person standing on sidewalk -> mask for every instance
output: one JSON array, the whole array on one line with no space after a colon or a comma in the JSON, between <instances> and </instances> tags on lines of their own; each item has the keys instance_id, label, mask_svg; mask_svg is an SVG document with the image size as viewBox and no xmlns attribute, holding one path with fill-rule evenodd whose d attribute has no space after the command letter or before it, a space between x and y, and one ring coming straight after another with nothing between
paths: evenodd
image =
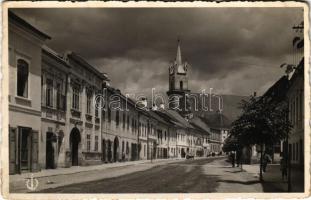
<instances>
[{"instance_id":1,"label":"person standing on sidewalk","mask_svg":"<svg viewBox=\"0 0 311 200\"><path fill-rule=\"evenodd\" d=\"M240 163L240 153L238 150L236 154L236 159L237 167L239 167Z\"/></svg>"},{"instance_id":2,"label":"person standing on sidewalk","mask_svg":"<svg viewBox=\"0 0 311 200\"><path fill-rule=\"evenodd\" d=\"M282 157L280 161L280 169L282 173L282 180L287 180L287 162L283 155L282 156Z\"/></svg>"},{"instance_id":3,"label":"person standing on sidewalk","mask_svg":"<svg viewBox=\"0 0 311 200\"><path fill-rule=\"evenodd\" d=\"M263 161L263 172L266 172L266 168L269 162L271 162L271 159L269 155L265 152L264 154Z\"/></svg>"},{"instance_id":4,"label":"person standing on sidewalk","mask_svg":"<svg viewBox=\"0 0 311 200\"><path fill-rule=\"evenodd\" d=\"M231 159L232 167L235 167L235 154L233 153L231 153Z\"/></svg>"}]
</instances>

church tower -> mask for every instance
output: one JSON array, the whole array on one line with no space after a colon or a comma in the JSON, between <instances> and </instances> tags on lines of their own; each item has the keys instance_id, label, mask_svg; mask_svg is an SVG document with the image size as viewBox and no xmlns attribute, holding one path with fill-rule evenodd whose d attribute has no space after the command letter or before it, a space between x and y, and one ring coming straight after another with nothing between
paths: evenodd
<instances>
[{"instance_id":1,"label":"church tower","mask_svg":"<svg viewBox=\"0 0 311 200\"><path fill-rule=\"evenodd\" d=\"M177 106L180 109L177 109L183 113L184 113L187 107L185 104L184 98L186 94L190 93L190 91L188 85L188 72L189 64L186 62L183 63L182 59L181 50L180 40L178 38L177 51L176 58L174 62L169 66L169 90L167 94L171 103L169 103L169 108L172 109L176 110ZM178 101L179 98L179 103Z\"/></svg>"}]
</instances>

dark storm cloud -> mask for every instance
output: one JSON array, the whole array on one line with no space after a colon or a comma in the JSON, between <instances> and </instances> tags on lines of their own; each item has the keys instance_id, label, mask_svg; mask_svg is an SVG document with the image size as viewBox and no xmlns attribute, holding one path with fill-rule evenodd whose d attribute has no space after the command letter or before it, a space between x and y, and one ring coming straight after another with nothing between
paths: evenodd
<instances>
[{"instance_id":1,"label":"dark storm cloud","mask_svg":"<svg viewBox=\"0 0 311 200\"><path fill-rule=\"evenodd\" d=\"M14 9L16 13L30 21L34 25L48 33L53 38L49 44L53 48L60 52L70 49L80 54L103 71L108 73L114 85L125 91L147 91L152 87L156 87L163 91L167 90L168 70L169 63L175 59L177 37L180 36L182 40L182 58L191 64L191 75L190 86L192 90L212 87L221 92L247 95L255 91L264 91L283 74L278 66L282 63L290 62L291 42L293 35L291 27L302 21L302 10L298 8L188 8L136 9L132 8L128 9L121 8L97 9Z\"/></svg>"}]
</instances>

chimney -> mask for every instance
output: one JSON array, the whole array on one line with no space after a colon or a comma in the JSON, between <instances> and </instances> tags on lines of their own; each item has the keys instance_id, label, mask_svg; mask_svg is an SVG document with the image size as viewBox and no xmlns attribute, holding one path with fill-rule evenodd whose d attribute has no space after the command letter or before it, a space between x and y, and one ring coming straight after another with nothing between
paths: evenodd
<instances>
[{"instance_id":1,"label":"chimney","mask_svg":"<svg viewBox=\"0 0 311 200\"><path fill-rule=\"evenodd\" d=\"M142 103L145 109L146 107L147 109L147 98L142 98Z\"/></svg>"},{"instance_id":2,"label":"chimney","mask_svg":"<svg viewBox=\"0 0 311 200\"><path fill-rule=\"evenodd\" d=\"M152 109L154 111L158 110L158 108L156 104L153 104Z\"/></svg>"},{"instance_id":3,"label":"chimney","mask_svg":"<svg viewBox=\"0 0 311 200\"><path fill-rule=\"evenodd\" d=\"M254 95L255 98L257 94L255 90Z\"/></svg>"},{"instance_id":4,"label":"chimney","mask_svg":"<svg viewBox=\"0 0 311 200\"><path fill-rule=\"evenodd\" d=\"M69 55L72 54L72 51L66 50L64 54L63 53L63 58L67 64L69 61Z\"/></svg>"}]
</instances>

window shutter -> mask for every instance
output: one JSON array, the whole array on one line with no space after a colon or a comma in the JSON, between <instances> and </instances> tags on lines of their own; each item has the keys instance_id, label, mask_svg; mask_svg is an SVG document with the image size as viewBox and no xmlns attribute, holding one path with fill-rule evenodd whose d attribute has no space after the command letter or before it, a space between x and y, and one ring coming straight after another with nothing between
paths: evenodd
<instances>
[{"instance_id":1,"label":"window shutter","mask_svg":"<svg viewBox=\"0 0 311 200\"><path fill-rule=\"evenodd\" d=\"M37 130L32 130L31 145L31 150L32 148L31 155L32 153L31 164L31 171L34 172L39 171L40 169L38 161L38 147L39 149L38 142L38 137L39 135Z\"/></svg>"},{"instance_id":2,"label":"window shutter","mask_svg":"<svg viewBox=\"0 0 311 200\"><path fill-rule=\"evenodd\" d=\"M16 128L9 127L9 174L15 174L16 172Z\"/></svg>"}]
</instances>

